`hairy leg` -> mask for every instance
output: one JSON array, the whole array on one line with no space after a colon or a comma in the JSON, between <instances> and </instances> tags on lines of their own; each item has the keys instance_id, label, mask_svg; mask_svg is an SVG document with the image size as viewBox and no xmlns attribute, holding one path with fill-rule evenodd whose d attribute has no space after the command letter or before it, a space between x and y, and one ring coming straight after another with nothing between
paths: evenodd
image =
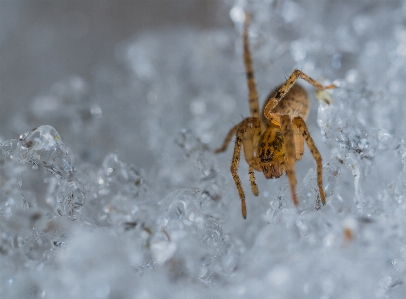
<instances>
[{"instance_id":1,"label":"hairy leg","mask_svg":"<svg viewBox=\"0 0 406 299\"><path fill-rule=\"evenodd\" d=\"M298 201L296 193L296 182L295 171L296 153L293 134L292 127L291 118L287 115L283 115L281 118L281 127L283 134L284 138L285 150L285 155L286 173L288 177L294 205L296 206L298 205Z\"/></svg>"},{"instance_id":2,"label":"hairy leg","mask_svg":"<svg viewBox=\"0 0 406 299\"><path fill-rule=\"evenodd\" d=\"M249 170L250 180L252 192L255 196L258 196L259 193L257 184L256 183L254 172L255 168L254 170L255 166L252 164L249 165Z\"/></svg>"},{"instance_id":3,"label":"hairy leg","mask_svg":"<svg viewBox=\"0 0 406 299\"><path fill-rule=\"evenodd\" d=\"M292 129L294 138L294 142L296 154L296 161L301 160L303 156L304 152L304 138L302 134L298 128L293 124L292 125Z\"/></svg>"},{"instance_id":4,"label":"hairy leg","mask_svg":"<svg viewBox=\"0 0 406 299\"><path fill-rule=\"evenodd\" d=\"M293 72L283 85L279 89L276 93L273 98L270 99L264 109L264 115L268 120L277 125L280 125L280 121L275 113L272 113L273 109L286 94L290 90L297 80L301 78L308 82L317 88L315 90L322 90L335 88L335 85L324 86L319 83L301 71L296 69Z\"/></svg>"},{"instance_id":5,"label":"hairy leg","mask_svg":"<svg viewBox=\"0 0 406 299\"><path fill-rule=\"evenodd\" d=\"M241 201L241 206L243 218L246 219L246 212L245 195L242 186L241 181L238 175L238 171L240 156L241 147L243 143L243 134L244 133L239 130L238 129L236 136L236 138L232 161L230 169L238 191Z\"/></svg>"},{"instance_id":6,"label":"hairy leg","mask_svg":"<svg viewBox=\"0 0 406 299\"><path fill-rule=\"evenodd\" d=\"M214 153L218 153L223 152L227 149L228 145L230 142L233 136L234 136L242 122L240 122L240 123L231 128L223 142L222 146L214 151L216 152Z\"/></svg>"},{"instance_id":7,"label":"hairy leg","mask_svg":"<svg viewBox=\"0 0 406 299\"><path fill-rule=\"evenodd\" d=\"M293 120L293 125L297 127L299 129L303 136L316 162L317 168L317 181L319 189L320 197L323 204L327 203L326 202L322 181L322 159L320 154L309 132L306 124L304 120L300 117L295 117Z\"/></svg>"},{"instance_id":8,"label":"hairy leg","mask_svg":"<svg viewBox=\"0 0 406 299\"><path fill-rule=\"evenodd\" d=\"M251 162L255 159L254 155L253 136L257 133L256 130L259 129L260 119L253 117L249 117L242 121L238 127L236 134L235 146L234 149L231 166L231 172L234 180L241 200L242 210L242 214L245 220L246 216L246 211L245 196L240 179L238 175L238 171L241 149L242 146L244 146L244 155L246 160L249 165L253 167L256 165ZM255 177L250 174L250 179L253 192L255 194ZM254 181L251 181L252 176L254 179Z\"/></svg>"},{"instance_id":9,"label":"hairy leg","mask_svg":"<svg viewBox=\"0 0 406 299\"><path fill-rule=\"evenodd\" d=\"M249 47L249 41L248 34L250 18L250 14L246 13L244 27L243 39L244 61L246 72L248 89L249 91L249 106L252 117L258 117L259 119L260 113L259 109L258 94L256 88L256 84L254 76L253 66L252 59Z\"/></svg>"}]
</instances>

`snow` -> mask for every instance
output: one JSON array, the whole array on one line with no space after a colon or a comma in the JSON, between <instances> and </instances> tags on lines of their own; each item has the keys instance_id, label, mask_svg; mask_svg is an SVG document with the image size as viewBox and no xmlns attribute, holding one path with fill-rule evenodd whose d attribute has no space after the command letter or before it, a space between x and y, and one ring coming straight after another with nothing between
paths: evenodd
<instances>
[{"instance_id":1,"label":"snow","mask_svg":"<svg viewBox=\"0 0 406 299\"><path fill-rule=\"evenodd\" d=\"M404 298L406 291L406 127L403 123L406 107L404 103L406 72L406 4L402 1L237 1L225 1L235 27L201 30L184 25L170 28L144 30L132 38L117 43L112 61L123 67L113 68L103 61L96 64L92 79L66 73L66 79L56 81L48 91L32 96L30 103L8 113L10 121L3 125L0 136L16 132L13 138L0 138L0 298L361 298ZM314 160L308 150L296 166L298 207L293 206L287 177L267 181L260 172L256 174L260 195L256 198L250 191L248 168L243 158L239 172L247 198L247 220L242 219L239 197L229 169L232 155L232 143L226 153L214 154L212 150L220 146L229 129L249 114L242 54L242 26L245 8L251 12L250 41L259 93L262 100L296 68L325 84L334 83L338 88L327 92L332 100L330 105L317 101L314 88L302 81L311 96L312 108L307 123L311 134L323 158L323 178L327 204L320 207Z\"/></svg>"}]
</instances>

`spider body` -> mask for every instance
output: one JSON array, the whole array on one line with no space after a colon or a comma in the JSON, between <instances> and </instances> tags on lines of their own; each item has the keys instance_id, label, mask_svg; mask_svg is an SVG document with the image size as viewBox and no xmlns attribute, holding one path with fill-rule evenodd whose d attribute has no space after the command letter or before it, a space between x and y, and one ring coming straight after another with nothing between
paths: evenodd
<instances>
[{"instance_id":1,"label":"spider body","mask_svg":"<svg viewBox=\"0 0 406 299\"><path fill-rule=\"evenodd\" d=\"M261 161L262 171L267 179L280 177L285 171L284 165L285 157L285 147L283 133L280 126L268 122L263 113L262 112L261 117L262 128L266 130L262 130L260 139L257 145L257 152ZM274 108L275 113L281 115L288 115L291 117L300 117L306 120L309 112L310 104L308 95L305 89L296 83ZM304 141L303 137L298 130L294 128L293 131L293 135L295 147L295 156L296 160L300 160L302 158L304 151ZM262 111L264 111L267 103L273 98L281 85L269 94Z\"/></svg>"},{"instance_id":2,"label":"spider body","mask_svg":"<svg viewBox=\"0 0 406 299\"><path fill-rule=\"evenodd\" d=\"M323 86L299 70L295 70L283 84L271 92L267 98L261 116L259 113L258 94L256 90L256 86L249 47L248 35L249 15L246 15L243 38L244 52L244 57L249 95L249 104L251 116L245 119L231 129L225 139L221 147L214 152L218 153L225 151L232 137L236 136L234 151L231 166L231 172L241 200L242 212L243 217L246 218L246 212L245 195L238 174L241 147L244 151L244 156L249 168L251 188L254 195L258 195L258 189L255 179L254 171L262 172L267 179L278 178L285 172L288 177L294 205L298 205L296 193L296 180L294 166L296 161L302 158L304 151L305 140L317 164L317 179L321 201L325 205L325 196L322 184L322 161L321 156L309 133L305 122L309 112L310 102L306 90L295 82L301 78L316 87L317 91L333 88L335 85Z\"/></svg>"}]
</instances>

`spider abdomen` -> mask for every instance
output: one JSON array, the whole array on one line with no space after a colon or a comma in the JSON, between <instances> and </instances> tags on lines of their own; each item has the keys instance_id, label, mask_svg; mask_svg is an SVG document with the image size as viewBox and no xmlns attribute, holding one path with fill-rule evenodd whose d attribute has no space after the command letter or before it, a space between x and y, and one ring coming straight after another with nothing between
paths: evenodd
<instances>
[{"instance_id":1,"label":"spider abdomen","mask_svg":"<svg viewBox=\"0 0 406 299\"><path fill-rule=\"evenodd\" d=\"M298 84L294 84L287 94L280 100L273 110L273 112L282 115L290 115L292 119L294 117L299 116L306 120L310 109L310 103L308 95L305 89ZM263 107L265 107L269 100L274 97L281 86L279 86L272 91L271 91L266 100ZM265 121L265 118L262 112L262 120Z\"/></svg>"}]
</instances>

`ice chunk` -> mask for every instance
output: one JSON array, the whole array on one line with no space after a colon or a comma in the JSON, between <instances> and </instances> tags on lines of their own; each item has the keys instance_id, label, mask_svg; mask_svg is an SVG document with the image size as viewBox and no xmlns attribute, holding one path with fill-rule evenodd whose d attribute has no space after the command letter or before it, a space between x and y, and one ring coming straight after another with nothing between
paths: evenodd
<instances>
[{"instance_id":1,"label":"ice chunk","mask_svg":"<svg viewBox=\"0 0 406 299\"><path fill-rule=\"evenodd\" d=\"M17 144L14 154L15 158L22 162L29 162L43 167L47 170L64 178L70 181L74 178L75 170L72 165L71 160L59 135L55 128L47 125L46 124L21 135Z\"/></svg>"},{"instance_id":2,"label":"ice chunk","mask_svg":"<svg viewBox=\"0 0 406 299\"><path fill-rule=\"evenodd\" d=\"M60 205L61 203L61 208L58 208L58 213L61 215L69 214L68 215L71 220L76 220L79 218L81 211L86 199L86 194L85 189L82 183L75 178L70 181L64 180L60 183L59 189L59 193L57 196L57 200Z\"/></svg>"},{"instance_id":3,"label":"ice chunk","mask_svg":"<svg viewBox=\"0 0 406 299\"><path fill-rule=\"evenodd\" d=\"M0 153L5 157L12 155L13 151L15 150L17 146L18 140L14 139L10 140L8 140L0 143Z\"/></svg>"},{"instance_id":4,"label":"ice chunk","mask_svg":"<svg viewBox=\"0 0 406 299\"><path fill-rule=\"evenodd\" d=\"M78 219L82 207L85 201L86 195L85 189L83 185L75 176L75 169L72 164L71 159L59 134L53 126L44 125L20 135L19 141L14 139L2 142L0 145L0 152L5 156L10 156L13 160L24 163L27 162L31 163L35 166L41 166L53 174L56 174L60 179L58 193L56 196L58 202L62 204L62 208L58 208L58 213L62 215L67 214L73 220ZM18 183L19 188L21 188L21 183ZM51 190L50 195L53 195Z\"/></svg>"}]
</instances>

